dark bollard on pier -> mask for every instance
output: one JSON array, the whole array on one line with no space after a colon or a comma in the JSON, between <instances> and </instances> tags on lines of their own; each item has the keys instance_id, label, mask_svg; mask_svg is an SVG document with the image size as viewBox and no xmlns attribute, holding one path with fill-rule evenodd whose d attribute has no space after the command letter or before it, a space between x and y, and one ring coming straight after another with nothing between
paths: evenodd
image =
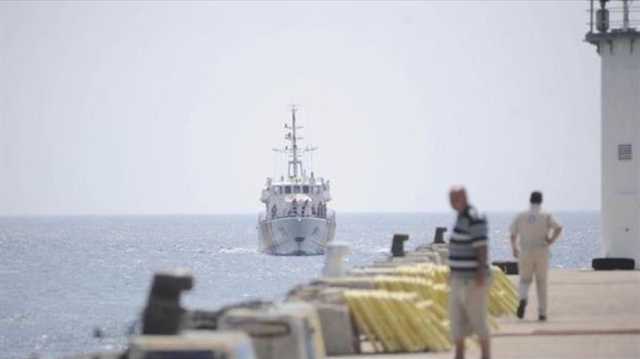
<instances>
[{"instance_id":1,"label":"dark bollard on pier","mask_svg":"<svg viewBox=\"0 0 640 359\"><path fill-rule=\"evenodd\" d=\"M444 234L447 230L447 228L445 227L436 227L433 242L435 244L444 244L446 243L444 239Z\"/></svg>"},{"instance_id":2,"label":"dark bollard on pier","mask_svg":"<svg viewBox=\"0 0 640 359\"><path fill-rule=\"evenodd\" d=\"M518 261L493 261L492 264L500 268L505 274L510 275L518 275L519 273Z\"/></svg>"},{"instance_id":3,"label":"dark bollard on pier","mask_svg":"<svg viewBox=\"0 0 640 359\"><path fill-rule=\"evenodd\" d=\"M405 241L409 240L409 235L407 234L394 234L392 241L391 252L393 257L404 257L405 255L404 244Z\"/></svg>"},{"instance_id":4,"label":"dark bollard on pier","mask_svg":"<svg viewBox=\"0 0 640 359\"><path fill-rule=\"evenodd\" d=\"M189 271L183 270L175 270L173 271L155 273L146 308L144 308L142 333L145 334L173 335L178 333L183 316L186 311L180 306L180 297L182 292L193 288L193 276Z\"/></svg>"},{"instance_id":5,"label":"dark bollard on pier","mask_svg":"<svg viewBox=\"0 0 640 359\"><path fill-rule=\"evenodd\" d=\"M592 259L592 268L597 271L606 270L635 270L635 260L631 258L614 258L608 257L606 258L596 258Z\"/></svg>"}]
</instances>

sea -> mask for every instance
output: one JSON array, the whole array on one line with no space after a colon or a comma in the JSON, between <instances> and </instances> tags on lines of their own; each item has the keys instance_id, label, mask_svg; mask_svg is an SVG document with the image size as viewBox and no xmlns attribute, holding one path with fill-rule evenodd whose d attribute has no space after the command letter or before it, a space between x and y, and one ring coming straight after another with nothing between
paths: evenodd
<instances>
[{"instance_id":1,"label":"sea","mask_svg":"<svg viewBox=\"0 0 640 359\"><path fill-rule=\"evenodd\" d=\"M224 305L252 299L281 300L289 289L319 276L324 262L323 256L291 257L265 255L257 251L256 215L175 215L171 216L71 216L49 217L0 217L0 358L59 358L80 353L124 349L128 334L134 331L146 301L152 277L155 271L178 268L191 269L195 279L194 288L183 296L183 305L189 309L214 310ZM409 233L408 249L431 242L436 226L450 226L454 219L453 213L338 213L336 240L349 244L352 252L347 258L347 266L354 267L365 265L389 255L393 233ZM564 228L564 233L552 250L551 265L556 268L588 268L593 257L600 255L600 214L596 211L553 213ZM492 260L510 260L511 254L507 229L515 213L487 213L490 229L490 254ZM104 334L96 338L95 331Z\"/></svg>"}]
</instances>

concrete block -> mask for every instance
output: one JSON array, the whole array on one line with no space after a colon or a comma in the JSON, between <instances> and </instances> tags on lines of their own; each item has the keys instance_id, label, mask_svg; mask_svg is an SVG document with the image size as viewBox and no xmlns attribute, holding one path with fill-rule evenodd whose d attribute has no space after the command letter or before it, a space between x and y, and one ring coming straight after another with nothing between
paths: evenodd
<instances>
[{"instance_id":1,"label":"concrete block","mask_svg":"<svg viewBox=\"0 0 640 359\"><path fill-rule=\"evenodd\" d=\"M356 347L357 339L355 335L348 308L346 305L341 305L317 303L313 303L317 309L322 329L322 333L327 355L341 355L354 354L357 352Z\"/></svg>"},{"instance_id":2,"label":"concrete block","mask_svg":"<svg viewBox=\"0 0 640 359\"><path fill-rule=\"evenodd\" d=\"M307 303L297 302L295 303L287 303L265 310L234 309L227 312L221 317L218 324L220 329L227 329L240 330L246 332L252 340L258 359L319 359L326 358L320 321L315 308Z\"/></svg>"}]
</instances>

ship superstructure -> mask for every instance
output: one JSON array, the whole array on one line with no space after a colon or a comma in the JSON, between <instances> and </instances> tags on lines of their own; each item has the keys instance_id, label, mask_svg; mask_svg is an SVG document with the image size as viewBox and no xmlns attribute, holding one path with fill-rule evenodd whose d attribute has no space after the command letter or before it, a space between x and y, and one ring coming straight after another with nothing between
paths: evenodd
<instances>
[{"instance_id":1,"label":"ship superstructure","mask_svg":"<svg viewBox=\"0 0 640 359\"><path fill-rule=\"evenodd\" d=\"M302 155L316 150L316 147L300 147L301 138L298 131L303 128L296 125L296 116L297 108L293 106L291 112L291 123L284 126L286 131L285 138L287 143L284 147L273 150L287 155L287 175L278 179L268 178L262 192L260 200L265 206L265 211L258 216L258 233L260 250L268 254L281 255L319 255L324 254L325 246L335 237L335 213L327 205L331 198L329 181L314 175L313 171L307 172L303 164Z\"/></svg>"}]
</instances>

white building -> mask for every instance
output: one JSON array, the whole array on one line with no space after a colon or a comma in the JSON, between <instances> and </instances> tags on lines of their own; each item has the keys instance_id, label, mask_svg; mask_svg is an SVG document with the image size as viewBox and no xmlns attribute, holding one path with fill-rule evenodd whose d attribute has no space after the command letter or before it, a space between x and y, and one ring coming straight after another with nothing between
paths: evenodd
<instances>
[{"instance_id":1,"label":"white building","mask_svg":"<svg viewBox=\"0 0 640 359\"><path fill-rule=\"evenodd\" d=\"M630 17L632 2L624 0L616 1L599 1L595 3L591 0L591 29L586 35L586 41L596 46L597 51L601 59L601 101L602 145L601 151L602 171L602 234L604 257L611 258L633 258L637 269L640 262L640 34L632 25L636 25ZM636 2L635 7L640 10Z\"/></svg>"}]
</instances>

